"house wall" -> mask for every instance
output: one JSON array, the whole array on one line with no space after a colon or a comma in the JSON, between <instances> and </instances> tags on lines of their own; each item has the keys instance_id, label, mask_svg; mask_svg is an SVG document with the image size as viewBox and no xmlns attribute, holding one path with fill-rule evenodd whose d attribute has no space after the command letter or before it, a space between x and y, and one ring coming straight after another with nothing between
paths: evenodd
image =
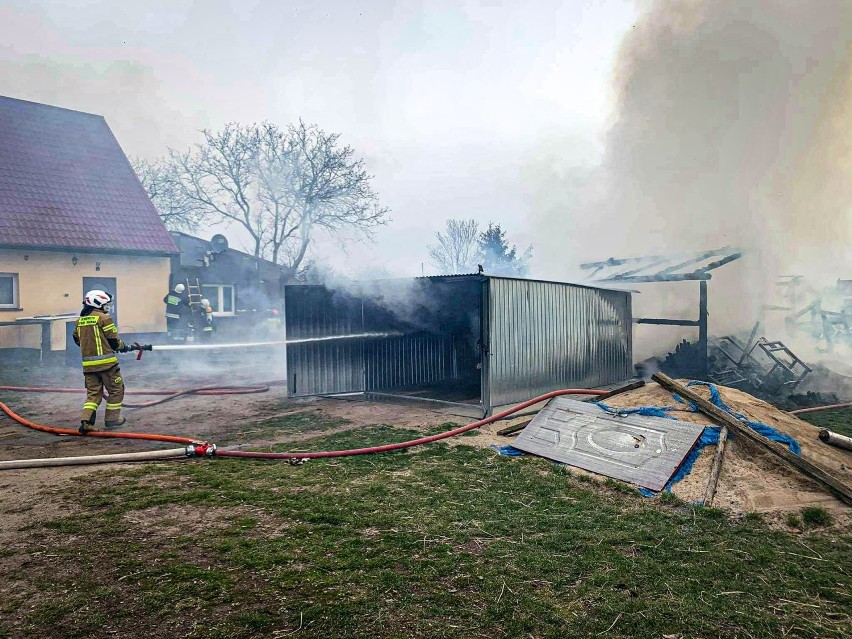
<instances>
[{"instance_id":1,"label":"house wall","mask_svg":"<svg viewBox=\"0 0 852 639\"><path fill-rule=\"evenodd\" d=\"M18 273L19 310L0 309L0 322L12 321L20 317L73 313L78 313L81 307L83 277L116 278L119 319L118 328L121 333L143 333L162 332L166 330L162 299L168 290L170 265L168 257L76 253L78 261L75 267L72 263L73 252L0 249L0 273ZM40 331L37 327L12 326L0 328L0 348L40 348ZM65 350L64 321L53 324L51 346L53 350ZM100 262L100 271L96 270L96 262Z\"/></svg>"},{"instance_id":2,"label":"house wall","mask_svg":"<svg viewBox=\"0 0 852 639\"><path fill-rule=\"evenodd\" d=\"M283 302L283 294L281 288L281 267L239 251L227 249L217 254L210 253L210 243L205 240L177 232L172 232L172 237L181 252L171 259L172 285L197 278L202 285L207 284L230 285L234 287L236 297L234 309L246 311L254 309L263 312L272 308L280 308ZM207 266L203 265L206 258Z\"/></svg>"}]
</instances>

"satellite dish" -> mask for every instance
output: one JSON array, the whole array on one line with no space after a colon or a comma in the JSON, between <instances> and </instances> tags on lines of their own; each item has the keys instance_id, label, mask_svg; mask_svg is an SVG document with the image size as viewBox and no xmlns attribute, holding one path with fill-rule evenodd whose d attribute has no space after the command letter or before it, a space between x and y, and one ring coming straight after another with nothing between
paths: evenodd
<instances>
[{"instance_id":1,"label":"satellite dish","mask_svg":"<svg viewBox=\"0 0 852 639\"><path fill-rule=\"evenodd\" d=\"M218 254L224 252L228 247L228 242L225 236L220 234L216 234L211 238L210 242L210 246L211 250L214 254Z\"/></svg>"}]
</instances>

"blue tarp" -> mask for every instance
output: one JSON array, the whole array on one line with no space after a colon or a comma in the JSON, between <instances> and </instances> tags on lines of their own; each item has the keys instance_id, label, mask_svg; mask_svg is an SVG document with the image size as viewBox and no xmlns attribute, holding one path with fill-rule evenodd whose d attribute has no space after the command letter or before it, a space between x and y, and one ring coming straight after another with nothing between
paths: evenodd
<instances>
[{"instance_id":1,"label":"blue tarp","mask_svg":"<svg viewBox=\"0 0 852 639\"><path fill-rule=\"evenodd\" d=\"M795 438L780 432L772 427L761 422L749 421L744 414L733 412L731 408L724 403L716 386L712 383L700 381L690 381L687 386L703 385L709 387L711 403L743 422L751 429L769 439L787 445L790 451L797 455L801 455L801 448ZM701 451L705 446L718 444L721 430L720 426L707 426L693 448L684 460L679 469L667 484L664 490L670 492L673 485L688 475L691 471ZM697 412L699 408L693 403L685 400L674 393L673 398L679 403L687 405L691 412ZM653 496L654 492L640 488L640 492L646 496ZM734 438L733 433L729 433L729 438Z\"/></svg>"},{"instance_id":2,"label":"blue tarp","mask_svg":"<svg viewBox=\"0 0 852 639\"><path fill-rule=\"evenodd\" d=\"M492 445L491 448L495 449L500 455L509 456L521 456L526 454L525 452L518 449L510 445L506 445L502 446Z\"/></svg>"}]
</instances>

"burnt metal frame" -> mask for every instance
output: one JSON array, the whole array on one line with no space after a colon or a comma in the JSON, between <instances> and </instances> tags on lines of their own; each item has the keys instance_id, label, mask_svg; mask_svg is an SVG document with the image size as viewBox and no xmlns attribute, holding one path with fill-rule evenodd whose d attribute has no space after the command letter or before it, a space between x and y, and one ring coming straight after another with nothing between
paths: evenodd
<instances>
[{"instance_id":1,"label":"burnt metal frame","mask_svg":"<svg viewBox=\"0 0 852 639\"><path fill-rule=\"evenodd\" d=\"M791 379L783 383L786 387L795 388L813 369L792 352L786 345L779 341L769 341L764 338L758 340L755 346L760 348L774 363L766 377L771 378L775 371L780 369L786 373ZM787 356L793 362L789 364L775 354L780 352ZM804 369L798 374L796 370L797 365Z\"/></svg>"},{"instance_id":2,"label":"burnt metal frame","mask_svg":"<svg viewBox=\"0 0 852 639\"><path fill-rule=\"evenodd\" d=\"M707 282L712 278L711 271L743 257L741 251L731 247L723 247L688 256L666 256L658 255L618 259L612 258L605 261L580 264L580 268L587 270L594 269L591 276L595 282L641 283L687 281L699 281L699 311L697 320L658 318L638 318L634 321L639 324L698 327L698 347L702 357L701 368L705 376L708 372L708 323ZM608 269L626 265L632 265L628 270L620 270L616 273L598 278L594 277ZM684 272L687 267L693 267L713 257L719 258L700 268ZM659 266L664 267L652 273L638 274Z\"/></svg>"},{"instance_id":3,"label":"burnt metal frame","mask_svg":"<svg viewBox=\"0 0 852 639\"><path fill-rule=\"evenodd\" d=\"M783 342L767 340L764 336L754 341L760 325L758 321L753 329L747 343L744 345L733 336L726 336L720 339L717 351L733 364L733 368L721 372L714 376L713 381L734 385L730 383L723 382L723 378L729 381L727 376L735 376L734 384L748 381L759 387L763 385L763 380L770 380L779 369L787 380L781 384L791 390L797 387L813 369L797 356ZM768 372L756 373L766 368L752 354L758 349L762 351L771 364ZM732 354L723 346L726 342L740 352ZM790 360L789 364L775 353L783 353ZM746 371L748 377L744 377L740 371Z\"/></svg>"}]
</instances>

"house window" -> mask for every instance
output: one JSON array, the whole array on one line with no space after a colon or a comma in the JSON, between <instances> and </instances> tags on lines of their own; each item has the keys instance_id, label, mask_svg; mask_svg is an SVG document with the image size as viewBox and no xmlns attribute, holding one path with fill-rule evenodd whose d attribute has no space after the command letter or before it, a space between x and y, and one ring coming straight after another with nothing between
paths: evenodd
<instances>
[{"instance_id":1,"label":"house window","mask_svg":"<svg viewBox=\"0 0 852 639\"><path fill-rule=\"evenodd\" d=\"M18 273L0 273L0 309L17 308L19 300L18 291Z\"/></svg>"},{"instance_id":2,"label":"house window","mask_svg":"<svg viewBox=\"0 0 852 639\"><path fill-rule=\"evenodd\" d=\"M233 315L235 306L235 288L233 285L213 284L204 284L202 287L202 292L205 298L209 300L214 315Z\"/></svg>"}]
</instances>

